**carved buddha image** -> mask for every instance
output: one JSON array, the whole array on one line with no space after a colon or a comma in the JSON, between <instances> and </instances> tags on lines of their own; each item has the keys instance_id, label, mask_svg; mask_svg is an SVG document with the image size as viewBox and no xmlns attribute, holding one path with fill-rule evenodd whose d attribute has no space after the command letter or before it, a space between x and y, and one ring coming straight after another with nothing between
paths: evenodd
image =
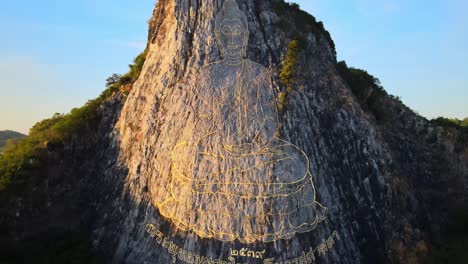
<instances>
[{"instance_id":1,"label":"carved buddha image","mask_svg":"<svg viewBox=\"0 0 468 264\"><path fill-rule=\"evenodd\" d=\"M196 98L186 129L178 136L181 140L173 149L171 155L171 181L167 197L157 205L162 215L169 219L180 229L194 232L201 237L229 241L239 240L244 243L252 243L256 241L269 242L293 237L297 233L311 232L325 218L327 209L317 202L307 155L298 147L278 137L279 124L273 79L269 71L263 66L246 59L249 32L247 19L234 0L227 0L216 18L215 33L222 59L203 67L199 73L196 85L190 89Z\"/></svg>"}]
</instances>

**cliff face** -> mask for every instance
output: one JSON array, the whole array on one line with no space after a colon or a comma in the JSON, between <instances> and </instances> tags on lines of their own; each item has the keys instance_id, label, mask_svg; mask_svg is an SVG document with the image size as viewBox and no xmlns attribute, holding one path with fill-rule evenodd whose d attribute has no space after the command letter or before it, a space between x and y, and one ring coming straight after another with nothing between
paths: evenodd
<instances>
[{"instance_id":1,"label":"cliff face","mask_svg":"<svg viewBox=\"0 0 468 264\"><path fill-rule=\"evenodd\" d=\"M318 246L336 231L340 238L327 254L315 254L316 263L377 263L386 260L403 261L426 254L424 248L431 239L432 232L440 232L446 217L439 213L443 206L442 199L463 193L463 189L455 190L449 186L461 186L466 176L466 155L453 149L454 142L439 135L437 130L415 114L392 101L387 102L390 120L380 122L362 108L337 70L333 44L319 25L312 23L309 28L299 28L296 16L304 14L292 7L285 8L280 15L279 1L266 2L242 1L237 3L247 17L250 34L247 58L270 69L277 78L289 43L300 38L303 47L298 55L292 90L279 85L278 90L287 93L287 103L280 116L282 138L302 149L309 158L318 201L328 208L327 220L311 232L297 235L289 240L279 240L274 243L257 243L252 246L257 251L265 250L265 257L281 261L291 260ZM214 19L222 7L223 1L160 1L150 22L150 41L147 62L124 107L117 128L120 133L120 164L128 170L125 174L126 190L133 205L129 207L119 239L116 258L132 263L166 263L172 257L147 234L147 224L153 224L179 247L200 256L228 260L231 248L241 247L237 241L233 243L202 239L193 232L176 229L172 217L160 217L158 203L170 187L172 171L171 151L184 134L197 132L190 124L190 112L194 105L193 87L197 85L197 77L203 66L221 59L216 43ZM205 101L207 95L197 94L196 100ZM249 262L241 257L237 262ZM177 207L175 211L183 211L183 207Z\"/></svg>"},{"instance_id":2,"label":"cliff face","mask_svg":"<svg viewBox=\"0 0 468 264\"><path fill-rule=\"evenodd\" d=\"M62 179L51 186L54 198L47 206L39 205L37 215L47 215L50 221L41 218L37 223L51 222L51 212L58 216L54 228L68 230L62 226L69 222L72 230L83 230L92 233L92 247L111 263L289 263L410 263L424 260L432 246L431 242L441 238L449 221L449 210L463 208L468 179L468 148L457 140L459 131L435 127L389 96L380 102L386 110L385 119L375 117L353 93L343 73L338 71L333 42L321 24L295 7L279 1L236 1L248 20L249 38L246 58L266 68L270 75L268 87L272 90L279 109L276 136L301 150L307 158L315 195L314 200L326 209L325 218L310 229L295 233L291 237L277 236L268 242L243 240L223 241L218 237L202 236L197 228L187 228L181 217L197 222L196 209L207 209L207 204L219 198L210 197L190 211L180 205L167 209L163 204L165 196L177 189L176 197L196 200L174 182L174 165L173 150L186 136L200 133L193 119L199 102L209 102L210 94L199 92L200 76L207 75L206 66L221 59L215 35L215 19L225 1L159 0L150 21L149 38L145 65L127 100L118 93L100 109L101 122L98 134L92 131L82 138L73 139L77 148L67 146L59 155L68 157L59 165L52 155L58 151L52 150L49 178ZM212 212L205 220L210 228L220 227L250 234L244 227L262 226L258 220L240 226L225 226L233 216L222 217ZM298 39L301 47L294 55L294 77L286 85L280 73L284 71L289 43ZM240 212L246 215L264 212L261 205L244 206L240 199L231 197L227 200L212 207L220 211L237 204ZM29 220L12 216L12 227L18 235ZM32 212L31 204L12 199L15 209ZM252 189L253 197L260 193L282 193L259 185L258 189ZM274 182L274 178L253 175L261 184ZM187 214L177 217L166 213L171 210ZM64 214L77 214L72 220L63 219ZM238 193L246 189L238 185L232 188ZM57 209L71 204L75 207L61 210ZM210 186L212 192L220 191L219 187ZM295 219L307 219L302 212ZM44 184L35 191L50 188ZM318 205L309 211L318 212ZM38 230L26 228L30 233Z\"/></svg>"}]
</instances>

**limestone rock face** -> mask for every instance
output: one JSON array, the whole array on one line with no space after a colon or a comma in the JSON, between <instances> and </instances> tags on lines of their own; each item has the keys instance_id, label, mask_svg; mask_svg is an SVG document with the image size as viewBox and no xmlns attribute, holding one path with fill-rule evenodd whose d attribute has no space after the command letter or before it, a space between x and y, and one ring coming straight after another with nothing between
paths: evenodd
<instances>
[{"instance_id":1,"label":"limestone rock face","mask_svg":"<svg viewBox=\"0 0 468 264\"><path fill-rule=\"evenodd\" d=\"M224 65L215 32L217 15L222 9L224 0L159 0L151 20L146 63L123 107L115 127L109 132L108 163L104 166L101 186L107 195L99 201L94 224L94 246L109 256L113 263L377 263L405 261L397 258L429 238L445 220L429 207L440 208L438 203L429 206L421 194L430 189L434 194L430 198L436 201L445 187L467 179L466 158L450 147L454 143L440 138L430 142L426 139L438 133L426 121L404 108L393 116L395 122L380 124L368 113L364 111L337 70L333 44L317 23L303 29L284 27L285 19L275 7L278 1L262 1L240 0L236 2L246 17L248 25L248 45L241 66ZM304 46L297 59L294 84L288 90L278 79L289 42L300 38ZM444 172L434 167L434 161L445 156L456 157ZM286 107L278 111L279 92L288 91ZM421 217L437 223L430 227L420 223ZM451 178L438 183L434 180L445 173ZM465 163L462 170L450 169Z\"/></svg>"},{"instance_id":2,"label":"limestone rock face","mask_svg":"<svg viewBox=\"0 0 468 264\"><path fill-rule=\"evenodd\" d=\"M452 209L468 209L468 149L466 137L459 130L437 126L416 114L390 95L383 96L378 102L384 111L376 115L363 100L373 96L376 87L359 87L367 92L356 96L337 64L333 42L321 23L298 9L279 0L159 0L149 23L149 39L144 67L130 94L117 92L99 108L95 125L85 126L65 142L47 147L43 154L48 158L44 169L29 179L18 177L11 191L0 193L0 246L7 254L0 254L0 259L13 255L23 263L35 262L33 252L70 246L81 249L88 244L103 258L97 263L218 263L431 263L427 258L435 250L433 241L444 241ZM280 79L283 66L288 66L288 45L294 40L300 40L300 51L293 55L294 72L286 87ZM241 61L233 57L220 47L241 51ZM225 4L240 9L232 13L222 11ZM216 19L220 12L229 18L226 22ZM92 243L84 243L88 233Z\"/></svg>"}]
</instances>

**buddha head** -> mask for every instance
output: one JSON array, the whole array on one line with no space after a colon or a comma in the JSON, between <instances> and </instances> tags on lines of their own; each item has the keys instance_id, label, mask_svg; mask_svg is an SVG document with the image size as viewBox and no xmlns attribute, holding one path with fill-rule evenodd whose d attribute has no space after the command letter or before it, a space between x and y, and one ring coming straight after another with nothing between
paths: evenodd
<instances>
[{"instance_id":1,"label":"buddha head","mask_svg":"<svg viewBox=\"0 0 468 264\"><path fill-rule=\"evenodd\" d=\"M215 32L216 38L220 51L222 57L229 56L233 57L238 56L246 57L246 50L248 42L248 38L249 34L248 29L248 23L247 18L243 12L239 8L237 4L234 0L226 0L221 11L217 14L215 22Z\"/></svg>"}]
</instances>

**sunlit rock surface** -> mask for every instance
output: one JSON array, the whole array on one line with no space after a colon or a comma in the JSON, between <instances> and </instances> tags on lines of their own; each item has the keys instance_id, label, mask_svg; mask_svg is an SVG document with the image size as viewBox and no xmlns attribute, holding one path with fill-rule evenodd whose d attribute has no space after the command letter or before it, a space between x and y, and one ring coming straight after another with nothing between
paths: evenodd
<instances>
[{"instance_id":1,"label":"sunlit rock surface","mask_svg":"<svg viewBox=\"0 0 468 264\"><path fill-rule=\"evenodd\" d=\"M379 128L375 120L363 111L336 70L336 60L332 45L321 32L306 31L299 34L306 44L299 58L296 84L289 95L287 107L279 116L281 138L297 147L308 157L317 199L328 211L326 220L309 233L295 235L288 240L281 239L273 243L255 243L254 247L277 261L293 259L311 247L316 247L336 230L341 238L327 254L315 258L317 263L377 263L389 258L389 253L394 253L395 245L402 243L408 248L414 247L416 243L427 238L424 232L412 231L419 228L408 208L400 208L400 200L416 199L411 187L401 187L400 182L411 182L419 176L430 172L435 178L438 172L417 169L418 159L410 160L402 158L399 153L416 153L422 161L438 153L419 150L418 137L405 137L417 149L402 151L401 144ZM204 82L196 76L209 77L206 66L221 59L214 32L216 14L221 10L223 1L160 1L151 20L149 53L142 73L124 107L118 125L121 155L119 163L129 171L125 176L126 189L135 205L131 206L120 234L116 258L131 263L144 261L164 263L171 256L148 236L145 229L148 223L153 223L181 247L200 255L227 260L229 256L229 248L239 246L238 242L221 242L216 239L203 239L198 229L181 231L188 221L171 221L171 219L197 219L197 202L218 198L187 198L179 185L173 195L186 199L183 205L172 203L170 207L158 206L171 196L169 189L178 183L172 183L174 163L183 170L193 156L191 152L178 153L176 158L187 157L183 161L171 160L171 152L175 146L195 134L202 133L193 122L197 106L203 104L212 105L210 98L226 95L195 91ZM280 26L281 19L268 2L238 1L239 6L248 19L250 33L247 58L270 70L275 83L289 42L295 38ZM426 126L425 122L408 111L404 123L407 133L417 133ZM231 217L211 216L215 222L203 225L224 227L233 223ZM229 211L234 209L234 200L228 200L214 207ZM216 116L218 124L229 124L229 115ZM253 95L247 92L243 94L247 106ZM239 214L250 209L239 206ZM404 228L403 236L394 231ZM274 179L257 178L267 182ZM229 136L217 140L230 140ZM226 86L230 81L223 79ZM240 263L249 261L240 259ZM214 144L221 146L221 141Z\"/></svg>"},{"instance_id":2,"label":"sunlit rock surface","mask_svg":"<svg viewBox=\"0 0 468 264\"><path fill-rule=\"evenodd\" d=\"M265 109L264 116L277 116L277 123L269 123L262 133L273 156L281 157L281 142L285 143L283 154L294 155L296 166L286 166L278 173L262 158L243 157L252 164L262 165L258 171L240 175L243 182L256 184L249 187L239 184L221 185L239 178L237 173L210 176L205 173L227 167L238 168L234 159L205 159L200 161L200 148L212 154L226 151L246 153L244 148L235 148L236 144L252 141L252 134L230 133L243 130L235 126L237 116L224 113L222 107L208 112L216 123L219 134L200 144L196 137L205 134L207 126L194 121L208 107L215 107L212 101L229 95L236 81L230 79L237 71L212 74L217 66L207 66L222 59L214 33L216 16L222 8L224 1L159 0L150 22L148 54L141 76L126 99L118 93L100 109L101 123L99 131L91 131L64 147L61 161L52 154L49 175L42 187L48 202L38 205L33 195L13 199L5 215L16 229L14 241L19 241L28 234L39 233L56 228L91 232L95 250L109 263L196 263L194 258L240 263L286 263L296 261L300 263L406 263L410 260L423 260L431 241L444 235L448 219L447 208L463 202L467 192L467 146L456 145L456 132L431 125L407 108L392 101L388 101L388 120L379 121L362 107L336 68L334 45L317 24L297 24L291 10L280 14L271 1L236 1L248 20L249 38L246 57L252 62L254 74L246 87L261 83L264 102L256 105L252 100L257 97L248 89L231 98L247 107L249 123L263 120L252 112L259 105ZM317 201L326 212L313 203L314 208L292 217L292 226L299 226L323 212L325 218L309 229L282 233L290 225L282 224L279 217L269 229L280 233L267 240L268 230L254 230L259 227L269 227L259 220L242 224L239 217L265 215L268 211L262 206L268 205L278 214L306 201ZM278 78L289 42L299 38L304 46L299 54L294 86L287 96L287 105L275 114L277 94L269 92L287 91ZM302 179L299 175L310 175L309 187L300 198L239 203L239 194L255 199L293 192L297 186L276 188L274 183L294 182ZM218 95L202 88L207 77L221 77L225 89ZM214 213L197 222L200 207L204 209L224 210L229 216ZM226 197L191 196L192 190L229 193ZM214 235L213 229L228 230L227 239ZM255 253L254 257L240 256L242 248ZM163 203L172 198L180 200L167 206ZM174 257L174 250L182 252L180 257ZM187 177L175 177L177 170ZM203 173L193 173L194 165ZM289 174L283 172L292 168L296 171ZM332 237L334 243L326 243Z\"/></svg>"},{"instance_id":3,"label":"sunlit rock surface","mask_svg":"<svg viewBox=\"0 0 468 264\"><path fill-rule=\"evenodd\" d=\"M121 231L110 237L117 241L115 259L129 263L167 263L171 258L170 254L147 234L147 224L152 223L181 248L199 255L227 261L230 255L229 248L241 248L250 233L242 235L231 215L224 217L220 214L201 219L196 208L223 210L232 213L236 200L229 197L224 201L218 197L185 197L195 187L189 179L184 188L171 181L176 173L173 169L185 170L194 164L189 161L197 155L185 149L172 160L171 153L177 144L184 141L193 144L193 135L203 134L206 127L199 127L193 122L199 108L214 107L211 99L228 96L237 81L228 79L236 73L211 73L216 67L206 68L210 64L221 59L214 32L216 14L221 10L223 1L178 1L160 1L151 20L149 53L142 73L125 104L117 126L120 154L118 164L129 171L123 175L130 202L121 204L126 210L121 225ZM428 238L426 232L421 232L410 208L403 208L402 200L414 200L413 208L423 208L422 204L418 205L415 182L419 176L436 177L440 172L419 167L420 160L430 159L439 154L430 150L431 146L419 143L416 134L425 129L425 121L408 112L400 121L409 135L398 140L378 126L373 118L364 112L335 68L336 60L332 46L323 33L310 31L299 33L306 45L300 55L294 89L288 96L288 106L279 116L279 136L296 147L309 159L309 169L296 165L299 175L310 169L317 201L328 209L326 219L310 232L295 235L288 239L279 239L269 243L255 243L251 246L259 251L265 250L265 258L272 258L278 262L297 258L303 252L318 246L336 230L341 238L325 255L315 254L315 263L380 263L391 258L392 254L404 254L396 251L401 243L409 250L419 242ZM247 57L273 74L264 92L270 104L268 91L278 91L278 73L289 42L295 39L286 28L280 28L281 19L268 2L238 1L239 7L246 14L250 33ZM224 134L220 137L215 136L205 143L218 146L242 143L238 135ZM203 89L207 77L221 78L225 88L218 94ZM222 242L207 227L234 231L227 238L240 237L240 241ZM259 203L238 207L238 213L244 216L261 212ZM222 113L214 117L217 125L231 125L232 116L211 109L208 113ZM251 175L247 182L275 182L267 174ZM242 92L243 103L253 110L249 103L256 96L247 90ZM171 203L169 208L162 204L169 196L184 199L183 204ZM189 178L209 177L199 163L202 174L189 173ZM230 182L234 176L228 174L217 180ZM254 196L261 194L254 187L245 191ZM202 225L198 228L186 228L188 223ZM236 194L241 190L231 186L228 190ZM239 258L239 263L259 261ZM217 161L214 166L233 165ZM466 176L466 169L457 177ZM211 184L209 190L220 188ZM257 222L248 227L262 224ZM408 144L405 151L402 144ZM236 129L218 128L232 131Z\"/></svg>"}]
</instances>

